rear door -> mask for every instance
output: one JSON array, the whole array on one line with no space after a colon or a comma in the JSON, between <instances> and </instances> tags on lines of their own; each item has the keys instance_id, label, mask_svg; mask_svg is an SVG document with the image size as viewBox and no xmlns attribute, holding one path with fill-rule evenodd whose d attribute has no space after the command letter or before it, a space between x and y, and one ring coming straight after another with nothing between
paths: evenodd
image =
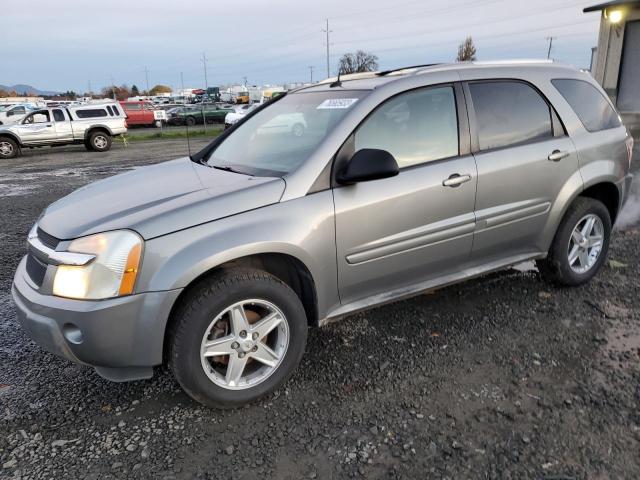
<instances>
[{"instance_id":1,"label":"rear door","mask_svg":"<svg viewBox=\"0 0 640 480\"><path fill-rule=\"evenodd\" d=\"M144 115L142 109L142 102L126 102L121 104L124 108L125 112L127 116L127 121L128 125L140 125L144 124Z\"/></svg>"},{"instance_id":2,"label":"rear door","mask_svg":"<svg viewBox=\"0 0 640 480\"><path fill-rule=\"evenodd\" d=\"M383 295L393 290L408 288L455 270L469 259L475 222L473 213L476 190L476 168L474 158L469 152L467 117L461 89L449 84L412 90L393 97L381 105L363 122L340 152L339 157L350 158L358 150L368 148L382 149L391 153L400 166L400 173L395 177L334 188L334 193L339 290L342 303L350 303L375 295Z\"/></svg>"},{"instance_id":3,"label":"rear door","mask_svg":"<svg viewBox=\"0 0 640 480\"><path fill-rule=\"evenodd\" d=\"M73 135L72 126L67 112L59 108L55 108L51 110L52 119L54 123L56 132L56 140L62 142L69 141L73 140Z\"/></svg>"},{"instance_id":4,"label":"rear door","mask_svg":"<svg viewBox=\"0 0 640 480\"><path fill-rule=\"evenodd\" d=\"M579 167L574 145L564 131L556 112L538 90L528 83L517 80L482 80L465 84L470 109L472 144L478 169L477 195L475 212L477 225L473 245L473 260L499 260L546 251L543 233L552 205L557 199L561 189Z\"/></svg>"}]
</instances>

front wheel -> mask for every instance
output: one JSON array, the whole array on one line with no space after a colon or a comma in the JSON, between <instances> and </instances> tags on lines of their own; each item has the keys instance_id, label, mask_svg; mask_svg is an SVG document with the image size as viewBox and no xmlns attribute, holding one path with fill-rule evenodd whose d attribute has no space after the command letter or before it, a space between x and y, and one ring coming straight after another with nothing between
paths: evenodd
<instances>
[{"instance_id":1,"label":"front wheel","mask_svg":"<svg viewBox=\"0 0 640 480\"><path fill-rule=\"evenodd\" d=\"M169 363L174 375L187 394L197 401L209 407L232 408L255 400L279 387L291 374L299 363L304 352L307 334L307 323L305 311L299 298L287 285L268 273L257 270L232 270L196 287L180 305L172 326Z\"/></svg>"},{"instance_id":2,"label":"front wheel","mask_svg":"<svg viewBox=\"0 0 640 480\"><path fill-rule=\"evenodd\" d=\"M611 218L608 210L602 202L591 198L583 197L578 197L569 208L558 229L547 258L536 263L544 279L553 283L566 286L576 286L587 282L599 271L607 256L612 226Z\"/></svg>"},{"instance_id":3,"label":"front wheel","mask_svg":"<svg viewBox=\"0 0 640 480\"><path fill-rule=\"evenodd\" d=\"M8 159L16 157L19 153L19 147L17 143L11 138L6 137L2 137L0 140L0 158L4 159Z\"/></svg>"}]
</instances>

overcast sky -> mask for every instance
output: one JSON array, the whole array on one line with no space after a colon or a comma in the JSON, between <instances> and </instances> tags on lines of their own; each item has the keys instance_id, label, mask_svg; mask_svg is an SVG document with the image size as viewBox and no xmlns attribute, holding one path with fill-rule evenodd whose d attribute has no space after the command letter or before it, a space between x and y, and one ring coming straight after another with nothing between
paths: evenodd
<instances>
[{"instance_id":1,"label":"overcast sky","mask_svg":"<svg viewBox=\"0 0 640 480\"><path fill-rule=\"evenodd\" d=\"M40 89L87 91L89 83L95 92L111 81L146 88L145 65L149 71L149 86L160 83L179 88L182 71L185 87L204 87L202 52L206 53L209 86L242 82L245 75L250 85L310 80L309 66L314 66L314 79L326 77L325 18L330 22L331 73L335 74L338 58L342 53L362 49L378 55L381 68L455 60L458 45L468 34L473 36L480 60L515 58L546 58L549 36L555 37L552 58L581 67L589 67L591 49L597 42L599 13L583 14L581 8L598 2L567 0L397 0L324 0L320 1L276 0L219 1L189 0L166 2L139 0L99 2L86 0L32 0L28 2L3 2L0 32L0 84L26 83Z\"/></svg>"}]
</instances>

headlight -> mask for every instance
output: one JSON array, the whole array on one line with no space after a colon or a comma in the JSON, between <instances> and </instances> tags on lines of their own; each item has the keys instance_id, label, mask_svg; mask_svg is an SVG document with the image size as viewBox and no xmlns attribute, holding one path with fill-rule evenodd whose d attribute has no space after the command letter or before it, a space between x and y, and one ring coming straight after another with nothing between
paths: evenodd
<instances>
[{"instance_id":1,"label":"headlight","mask_svg":"<svg viewBox=\"0 0 640 480\"><path fill-rule=\"evenodd\" d=\"M102 299L131 294L134 288L139 266L142 250L143 241L140 236L130 231L123 230L102 233L79 238L71 242L68 248L68 252L91 254L95 255L95 259L86 265L81 266L59 265L54 278L53 287L53 294L57 296L80 299Z\"/></svg>"}]
</instances>

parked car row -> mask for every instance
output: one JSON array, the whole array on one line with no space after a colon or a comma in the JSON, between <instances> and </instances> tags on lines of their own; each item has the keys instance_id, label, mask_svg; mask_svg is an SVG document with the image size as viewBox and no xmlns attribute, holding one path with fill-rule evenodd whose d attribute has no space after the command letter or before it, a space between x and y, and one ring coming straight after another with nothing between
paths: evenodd
<instances>
[{"instance_id":1,"label":"parked car row","mask_svg":"<svg viewBox=\"0 0 640 480\"><path fill-rule=\"evenodd\" d=\"M202 124L206 121L207 124L218 123L224 123L227 115L235 111L233 105L219 104L206 104L198 106L191 106L175 107L167 111L167 123L171 125L185 125L192 126L198 124Z\"/></svg>"}]
</instances>

